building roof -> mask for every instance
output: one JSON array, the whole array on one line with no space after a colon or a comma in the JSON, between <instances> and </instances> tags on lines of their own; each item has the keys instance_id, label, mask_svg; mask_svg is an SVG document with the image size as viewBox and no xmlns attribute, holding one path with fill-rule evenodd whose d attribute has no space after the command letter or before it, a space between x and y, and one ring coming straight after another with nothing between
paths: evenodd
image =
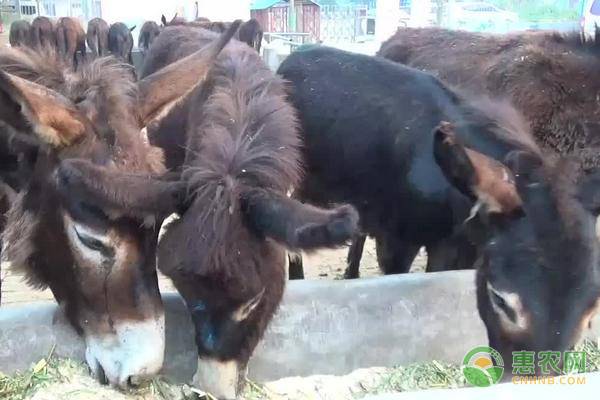
<instances>
[{"instance_id":1,"label":"building roof","mask_svg":"<svg viewBox=\"0 0 600 400\"><path fill-rule=\"evenodd\" d=\"M280 4L286 3L289 1L287 0L252 0L251 3L250 9L253 10L260 10L269 8L275 5ZM307 0L309 1L319 6L319 2L314 0Z\"/></svg>"}]
</instances>

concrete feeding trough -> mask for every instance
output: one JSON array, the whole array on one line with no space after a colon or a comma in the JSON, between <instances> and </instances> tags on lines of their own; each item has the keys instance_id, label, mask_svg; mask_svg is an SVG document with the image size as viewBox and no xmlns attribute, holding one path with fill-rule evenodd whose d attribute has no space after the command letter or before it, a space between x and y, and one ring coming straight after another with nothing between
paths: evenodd
<instances>
[{"instance_id":1,"label":"concrete feeding trough","mask_svg":"<svg viewBox=\"0 0 600 400\"><path fill-rule=\"evenodd\" d=\"M345 281L289 281L281 307L249 364L249 378L259 382L273 381L284 377L322 374L343 375L360 368L393 366L436 360L459 364L467 351L478 345L487 344L485 329L476 311L474 276L474 271L422 273ZM84 346L53 303L37 303L30 306L0 309L0 371L7 373L25 369L44 356L55 346L54 353L59 356L83 360ZM164 375L180 382L188 382L194 374L197 364L192 325L183 301L177 294L170 293L163 295L166 311L166 328L167 342ZM597 320L590 334L594 338L600 337Z\"/></svg>"}]
</instances>

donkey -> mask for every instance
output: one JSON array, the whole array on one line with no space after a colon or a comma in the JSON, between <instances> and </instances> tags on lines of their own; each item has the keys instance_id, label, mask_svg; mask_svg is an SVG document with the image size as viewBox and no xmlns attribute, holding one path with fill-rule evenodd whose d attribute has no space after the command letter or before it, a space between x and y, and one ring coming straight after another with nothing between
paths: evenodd
<instances>
[{"instance_id":1,"label":"donkey","mask_svg":"<svg viewBox=\"0 0 600 400\"><path fill-rule=\"evenodd\" d=\"M298 192L302 199L316 203L348 202L358 207L363 231L376 237L378 258L385 271L406 272L418 248L461 232L477 247L477 297L479 313L487 328L490 345L503 354L508 365L512 358L512 351L567 350L575 344L600 304L600 244L595 234L595 222L600 210L600 178L588 180L569 173L562 161L553 162L536 144L519 114L510 104L460 94L430 75L386 60L313 45L291 54L280 66L279 73L290 82L290 98L298 110L302 128L307 175Z\"/></svg>"},{"instance_id":2,"label":"donkey","mask_svg":"<svg viewBox=\"0 0 600 400\"><path fill-rule=\"evenodd\" d=\"M65 61L71 63L76 67L80 62L84 60L86 52L85 33L81 24L76 18L68 17L63 17L58 20L56 27L56 36L58 53L62 56Z\"/></svg>"},{"instance_id":3,"label":"donkey","mask_svg":"<svg viewBox=\"0 0 600 400\"><path fill-rule=\"evenodd\" d=\"M86 38L88 46L90 49L94 58L105 56L109 54L108 44L109 26L107 22L100 18L94 18L88 22L88 26L86 34Z\"/></svg>"},{"instance_id":4,"label":"donkey","mask_svg":"<svg viewBox=\"0 0 600 400\"><path fill-rule=\"evenodd\" d=\"M132 65L133 65L132 54L133 45L134 43L132 34L131 32L137 27L128 28L124 23L118 22L111 25L108 34L108 50L117 58Z\"/></svg>"},{"instance_id":5,"label":"donkey","mask_svg":"<svg viewBox=\"0 0 600 400\"><path fill-rule=\"evenodd\" d=\"M30 32L31 26L29 22L25 20L19 20L13 22L10 27L9 42L12 47L26 46L30 46Z\"/></svg>"},{"instance_id":6,"label":"donkey","mask_svg":"<svg viewBox=\"0 0 600 400\"><path fill-rule=\"evenodd\" d=\"M42 49L48 47L55 48L57 44L56 41L55 27L54 24L50 18L42 16L39 16L34 19L31 25L31 46L35 49Z\"/></svg>"},{"instance_id":7,"label":"donkey","mask_svg":"<svg viewBox=\"0 0 600 400\"><path fill-rule=\"evenodd\" d=\"M252 18L241 25L237 35L238 39L254 49L259 53L261 48L263 36L263 30L260 24L256 19Z\"/></svg>"},{"instance_id":8,"label":"donkey","mask_svg":"<svg viewBox=\"0 0 600 400\"><path fill-rule=\"evenodd\" d=\"M162 150L149 144L141 129L161 117L176 99L203 82L208 70L218 54L234 34L236 26L230 31L191 55L136 83L129 68L111 57L100 58L82 65L75 71L65 66L61 56L51 52L16 51L9 49L0 51L0 120L38 142L39 150L26 185L18 194L8 212L3 240L3 254L11 264L25 273L30 285L37 288L49 287L74 328L83 336L86 344L86 361L99 380L123 387L143 376L155 374L162 366L164 350L164 313L158 289L155 265L157 237L162 216L157 213L141 214L119 201L101 202L70 177L70 164L82 159L111 171L128 171L150 176L165 172Z\"/></svg>"},{"instance_id":9,"label":"donkey","mask_svg":"<svg viewBox=\"0 0 600 400\"><path fill-rule=\"evenodd\" d=\"M175 134L186 138L184 161L173 179L155 179L111 170L85 162L72 162L70 179L101 201L115 201L143 213L160 207L164 214L176 212L180 218L168 225L159 245L158 257L160 270L170 278L185 300L194 322L199 360L195 383L220 398L235 398L241 383L246 364L282 298L285 281L285 249L306 250L340 245L350 239L356 230L358 216L351 206L325 210L305 205L287 197L285 193L301 179L300 143L294 109L285 101L284 84L263 63L257 53L243 44L231 41L209 74L205 85L198 87L187 100L189 112L186 119L177 119L185 126ZM216 38L216 33L189 27L169 27L159 36L146 60L160 70L168 67L168 56L182 57ZM157 124L154 133L169 136L173 132L161 129Z\"/></svg>"},{"instance_id":10,"label":"donkey","mask_svg":"<svg viewBox=\"0 0 600 400\"><path fill-rule=\"evenodd\" d=\"M597 78L597 72L600 68L600 41L584 42L578 32L563 34L550 31L530 31L499 35L454 31L436 28L403 28L383 43L377 55L432 73L447 83L471 91L509 99L522 111L539 145L562 155L572 155L580 159L583 170L591 171L600 167L600 108L597 103L600 92L600 82Z\"/></svg>"},{"instance_id":11,"label":"donkey","mask_svg":"<svg viewBox=\"0 0 600 400\"><path fill-rule=\"evenodd\" d=\"M263 32L262 28L256 19L253 18L242 23L237 33L235 38L253 48L259 53L262 44ZM194 21L188 21L182 18L175 16L171 21L167 23L163 21L164 26L181 26L179 25L191 26L206 29L214 32L221 33L228 29L232 22L212 21L203 17L196 18Z\"/></svg>"},{"instance_id":12,"label":"donkey","mask_svg":"<svg viewBox=\"0 0 600 400\"><path fill-rule=\"evenodd\" d=\"M156 38L160 33L161 29L156 22L152 21L145 21L141 28L138 39L138 47L144 56L148 51L150 47Z\"/></svg>"}]
</instances>

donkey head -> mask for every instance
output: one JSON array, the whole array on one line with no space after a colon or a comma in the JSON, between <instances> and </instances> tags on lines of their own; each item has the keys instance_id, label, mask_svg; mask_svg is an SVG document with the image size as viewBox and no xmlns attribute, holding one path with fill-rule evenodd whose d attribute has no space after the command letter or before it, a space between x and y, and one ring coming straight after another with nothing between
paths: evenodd
<instances>
[{"instance_id":1,"label":"donkey head","mask_svg":"<svg viewBox=\"0 0 600 400\"><path fill-rule=\"evenodd\" d=\"M74 327L86 340L86 359L93 371L113 384L126 385L130 378L154 374L161 368L164 350L164 313L158 289L155 265L155 252L161 215L140 214L120 203L87 195L63 168L56 167L83 159L112 171L129 171L148 176L164 173L162 152L149 144L141 131L143 127L160 117L180 98L201 82L212 62L234 33L225 34L213 43L177 63L171 65L137 83L133 82L130 70L112 59L99 59L74 71L63 68L51 57L11 51L0 54L0 99L2 103L1 119L20 133L37 139L39 150L26 185L19 193L8 214L6 230L3 237L4 255L15 267L24 269L31 284L40 288L49 287ZM98 180L95 185L105 184Z\"/></svg>"},{"instance_id":2,"label":"donkey head","mask_svg":"<svg viewBox=\"0 0 600 400\"><path fill-rule=\"evenodd\" d=\"M590 323L600 304L599 244L595 232L596 218L600 211L600 178L592 177L579 182L571 178L568 172L560 168L560 175L544 163L538 154L516 151L509 153L503 163L462 146L455 137L450 126L442 125L436 133L434 152L438 163L446 176L454 186L477 203L479 221L484 223L484 237L480 239L483 250L477 271L477 296L479 313L487 328L490 345L501 353L506 363L511 367L513 351L564 351L574 346Z\"/></svg>"}]
</instances>

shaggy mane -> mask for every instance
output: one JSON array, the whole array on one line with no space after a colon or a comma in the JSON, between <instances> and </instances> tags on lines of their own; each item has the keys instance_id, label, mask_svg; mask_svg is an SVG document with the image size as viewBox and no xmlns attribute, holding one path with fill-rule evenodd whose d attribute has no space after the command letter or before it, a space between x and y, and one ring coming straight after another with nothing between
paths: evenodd
<instances>
[{"instance_id":1,"label":"shaggy mane","mask_svg":"<svg viewBox=\"0 0 600 400\"><path fill-rule=\"evenodd\" d=\"M276 77L261 63L253 49L240 48L222 55L208 79L210 83L195 99L196 114L192 116L188 130L188 158L181 174L195 200L192 206L195 217L196 237L191 238L188 247L200 260L199 265L229 274L236 266L229 254L231 247L228 243L235 242L237 235L231 232L245 231L239 206L241 194L245 188L263 188L284 194L293 186L297 185L301 177L300 144L295 113L285 100L283 81ZM200 248L197 237L201 237L212 248Z\"/></svg>"}]
</instances>

